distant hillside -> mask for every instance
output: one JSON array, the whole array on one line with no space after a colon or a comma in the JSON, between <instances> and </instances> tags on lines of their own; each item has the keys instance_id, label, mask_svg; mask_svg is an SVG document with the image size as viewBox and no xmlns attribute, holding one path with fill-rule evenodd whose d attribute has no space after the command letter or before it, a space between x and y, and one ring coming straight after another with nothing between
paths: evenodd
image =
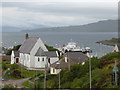
<instances>
[{"instance_id":1,"label":"distant hillside","mask_svg":"<svg viewBox=\"0 0 120 90\"><path fill-rule=\"evenodd\" d=\"M120 43L120 38L113 38L110 40L104 40L96 42L97 43L107 45L112 46L116 46L114 45Z\"/></svg>"},{"instance_id":2,"label":"distant hillside","mask_svg":"<svg viewBox=\"0 0 120 90\"><path fill-rule=\"evenodd\" d=\"M19 27L15 26L17 27L14 26L2 26L2 32L17 32L23 30L29 30L37 28L45 28L49 26L40 25L32 24L31 26L27 26L21 27L23 26ZM1 27L0 26L0 28L1 28Z\"/></svg>"},{"instance_id":3,"label":"distant hillside","mask_svg":"<svg viewBox=\"0 0 120 90\"><path fill-rule=\"evenodd\" d=\"M57 27L43 28L36 29L30 30L29 31L34 32L41 32L45 31L58 32L68 32L69 31L70 32L75 31L80 32L78 31L83 32L118 32L118 27L117 20L103 20L105 21L101 21L97 22L84 25L71 26ZM29 30L25 30L22 32L29 32L27 31Z\"/></svg>"}]
</instances>

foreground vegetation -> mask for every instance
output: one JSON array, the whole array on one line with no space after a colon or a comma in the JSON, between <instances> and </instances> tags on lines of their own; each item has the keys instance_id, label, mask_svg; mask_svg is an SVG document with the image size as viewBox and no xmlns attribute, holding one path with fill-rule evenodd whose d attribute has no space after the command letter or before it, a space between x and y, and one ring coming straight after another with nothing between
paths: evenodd
<instances>
[{"instance_id":1,"label":"foreground vegetation","mask_svg":"<svg viewBox=\"0 0 120 90\"><path fill-rule=\"evenodd\" d=\"M8 61L3 61L2 63L2 67L3 71L7 71L6 72L4 76L5 79L18 79L25 78L34 77L36 75L36 71L30 71L25 68L25 67L15 64L10 64L10 62ZM43 71L37 71L37 73L38 75L43 74Z\"/></svg>"},{"instance_id":2,"label":"foreground vegetation","mask_svg":"<svg viewBox=\"0 0 120 90\"><path fill-rule=\"evenodd\" d=\"M99 58L95 57L91 59L92 71L92 88L120 88L120 78L117 80L119 81L118 86L112 84L111 80L112 80L111 76L112 78L113 71L112 71L114 66L115 60L117 61L117 65L120 73L120 53L111 53ZM61 71L60 75L61 83L60 81L61 87L62 88L89 88L89 61L86 61L84 65L80 64L76 64L71 66L70 69L66 68L65 69ZM43 88L44 84L44 72L42 71L32 71L26 70L26 68L22 66L15 64L10 65L10 61L3 61L2 64L3 71L7 71L4 77L5 78L14 79L14 80L18 79L31 77L31 79L27 81L26 81L22 84L24 87L33 88L37 87L38 88ZM59 84L59 78L58 80L59 75L52 75L48 73L47 74L47 88L58 88ZM37 80L36 77L39 77ZM10 68L9 70L7 69ZM6 87L8 87L7 85Z\"/></svg>"},{"instance_id":3,"label":"foreground vegetation","mask_svg":"<svg viewBox=\"0 0 120 90\"><path fill-rule=\"evenodd\" d=\"M112 69L113 70L115 60L117 61L118 65L117 65L119 69L119 73L120 71L120 53L111 53L109 54L108 54L104 56L99 59L94 57L94 58L91 59L92 71L92 88L120 88L120 77L118 81L119 81L119 85L118 86L112 85L111 81L112 79L111 77L113 73ZM88 61L83 65L81 64L77 64L72 66L71 65L70 72L68 68L64 69L60 74L61 78L61 88L89 88L89 61ZM59 78L58 80L59 75L47 75L47 88L58 88L59 84L58 85L59 80L58 82ZM39 88L43 88L43 83L44 77L40 77L40 78L37 83Z\"/></svg>"}]
</instances>

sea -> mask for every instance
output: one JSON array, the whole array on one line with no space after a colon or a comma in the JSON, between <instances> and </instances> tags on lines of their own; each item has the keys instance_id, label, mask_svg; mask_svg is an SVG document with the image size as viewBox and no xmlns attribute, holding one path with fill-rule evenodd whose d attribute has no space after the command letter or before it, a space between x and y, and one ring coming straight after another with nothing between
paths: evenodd
<instances>
[{"instance_id":1,"label":"sea","mask_svg":"<svg viewBox=\"0 0 120 90\"><path fill-rule=\"evenodd\" d=\"M116 32L51 32L47 31L49 32L28 32L29 36L36 37L40 37L43 41L45 44L58 48L64 45L68 45L66 44L71 41L71 40L77 44L77 46L84 47L90 47L92 51L91 55L100 57L108 53L112 52L113 48L114 48L113 46L109 46L95 43L102 40L109 40L113 38L117 38L118 37L118 33ZM25 39L25 32L2 32L2 42L1 42L3 47L5 47L9 48L19 44L22 44Z\"/></svg>"}]
</instances>

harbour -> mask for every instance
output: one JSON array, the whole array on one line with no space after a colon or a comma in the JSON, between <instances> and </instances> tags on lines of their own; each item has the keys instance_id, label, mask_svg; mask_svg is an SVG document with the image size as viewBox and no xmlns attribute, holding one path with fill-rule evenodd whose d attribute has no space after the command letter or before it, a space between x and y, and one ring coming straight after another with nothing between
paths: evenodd
<instances>
[{"instance_id":1,"label":"harbour","mask_svg":"<svg viewBox=\"0 0 120 90\"><path fill-rule=\"evenodd\" d=\"M114 37L118 37L117 34L118 36L117 32L51 32L47 31L49 32L32 32L28 33L32 36L36 36L37 38L37 36L41 38L45 44L58 48L63 46L63 45L68 43L72 39L78 46L83 47L90 47L92 51L92 55L100 57L112 51L114 47L112 46L110 46L98 44L95 42L99 41L108 39L108 40ZM3 32L2 35L2 44L3 46L8 48L16 45L21 44L24 39L24 37L25 33L23 32Z\"/></svg>"}]
</instances>

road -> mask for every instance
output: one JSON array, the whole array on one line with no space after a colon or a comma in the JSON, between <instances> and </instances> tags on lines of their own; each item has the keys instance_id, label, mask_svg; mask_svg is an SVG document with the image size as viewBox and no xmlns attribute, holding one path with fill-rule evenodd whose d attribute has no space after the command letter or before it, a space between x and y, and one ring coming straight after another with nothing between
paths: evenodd
<instances>
[{"instance_id":1,"label":"road","mask_svg":"<svg viewBox=\"0 0 120 90\"><path fill-rule=\"evenodd\" d=\"M22 87L22 83L30 79L31 78L24 78L26 79L15 80L11 80L3 81L1 82L5 85L9 85L10 84L14 86L21 87Z\"/></svg>"}]
</instances>

